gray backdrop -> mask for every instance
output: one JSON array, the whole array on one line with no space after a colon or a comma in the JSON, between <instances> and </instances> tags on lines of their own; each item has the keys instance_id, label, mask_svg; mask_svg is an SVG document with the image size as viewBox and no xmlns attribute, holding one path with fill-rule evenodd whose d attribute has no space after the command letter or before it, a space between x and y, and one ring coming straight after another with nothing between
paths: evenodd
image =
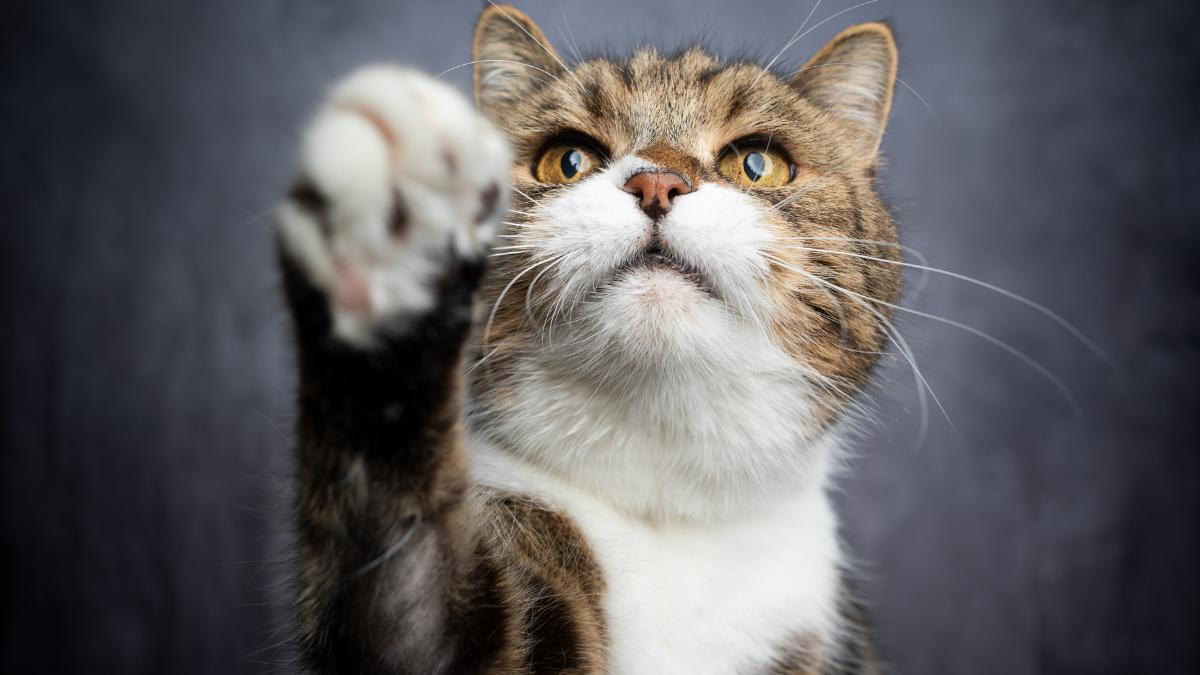
<instances>
[{"instance_id":1,"label":"gray backdrop","mask_svg":"<svg viewBox=\"0 0 1200 675\"><path fill-rule=\"evenodd\" d=\"M879 419L856 445L857 457L839 495L848 542L867 577L883 654L900 673L1190 673L1197 667L1200 468L1197 456L1200 212L1200 48L1195 3L883 0L825 23L788 53L796 64L849 22L890 17L901 36L902 76L932 108L901 86L887 138L885 185L899 212L906 240L938 266L967 273L1047 304L1080 326L1120 362L1112 371L1051 322L1012 300L952 279L932 279L918 295L910 284L908 306L972 325L1023 350L1061 378L1083 408L1076 416L1051 384L1013 356L971 333L913 315L901 325L957 432L935 411L922 444L915 386L903 363L888 364L873 395ZM468 60L469 31L481 3L218 1L4 3L0 11L0 204L0 325L4 623L0 670L7 672L249 672L291 670L270 607L282 560L273 529L283 518L291 373L271 256L269 211L288 179L297 131L331 79L368 60L394 59L439 72ZM753 3L532 0L522 3L566 53L565 22L584 49L623 48L643 39L671 47L702 33L722 53L772 53L794 32L811 6L804 0ZM850 0L830 0L813 20L851 6ZM446 75L465 90L469 68Z\"/></svg>"}]
</instances>

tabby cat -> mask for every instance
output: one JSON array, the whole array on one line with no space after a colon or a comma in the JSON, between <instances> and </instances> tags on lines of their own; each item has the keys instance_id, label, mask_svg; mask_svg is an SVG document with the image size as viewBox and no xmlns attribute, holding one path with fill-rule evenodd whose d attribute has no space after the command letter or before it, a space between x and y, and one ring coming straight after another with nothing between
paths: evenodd
<instances>
[{"instance_id":1,"label":"tabby cat","mask_svg":"<svg viewBox=\"0 0 1200 675\"><path fill-rule=\"evenodd\" d=\"M697 47L668 56L646 47L625 60L595 59L567 65L534 22L512 7L492 5L482 13L473 35L474 107L437 79L392 65L367 67L337 85L306 132L297 182L279 212L279 259L294 330L299 372L296 495L299 618L303 656L311 671L349 673L864 673L876 669L857 606L848 587L827 487L839 456L839 438L887 338L887 308L899 296L895 226L874 187L880 140L891 102L898 57L889 27L873 22L846 29L794 74L752 63L722 61Z\"/></svg>"}]
</instances>

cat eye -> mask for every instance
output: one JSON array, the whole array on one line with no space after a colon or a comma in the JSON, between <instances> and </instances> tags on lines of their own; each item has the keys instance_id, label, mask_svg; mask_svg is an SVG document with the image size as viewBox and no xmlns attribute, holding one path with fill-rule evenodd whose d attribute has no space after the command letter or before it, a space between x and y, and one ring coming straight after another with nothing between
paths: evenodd
<instances>
[{"instance_id":1,"label":"cat eye","mask_svg":"<svg viewBox=\"0 0 1200 675\"><path fill-rule=\"evenodd\" d=\"M796 176L796 166L781 152L769 148L748 145L744 146L730 146L718 161L719 172L739 186L753 188L781 186L791 181Z\"/></svg>"},{"instance_id":2,"label":"cat eye","mask_svg":"<svg viewBox=\"0 0 1200 675\"><path fill-rule=\"evenodd\" d=\"M535 164L534 175L537 180L544 183L561 184L568 184L577 182L600 166L599 154L582 143L575 141L561 141L553 143L543 151Z\"/></svg>"}]
</instances>

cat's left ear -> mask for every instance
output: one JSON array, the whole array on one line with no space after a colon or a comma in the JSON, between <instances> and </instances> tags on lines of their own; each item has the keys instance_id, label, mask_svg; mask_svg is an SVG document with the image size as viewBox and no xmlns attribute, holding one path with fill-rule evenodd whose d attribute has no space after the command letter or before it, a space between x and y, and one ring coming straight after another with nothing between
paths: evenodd
<instances>
[{"instance_id":1,"label":"cat's left ear","mask_svg":"<svg viewBox=\"0 0 1200 675\"><path fill-rule=\"evenodd\" d=\"M849 133L851 151L869 167L874 167L891 106L898 65L898 54L893 33L887 23L873 22L853 26L838 34L796 73L792 82L808 100L831 113Z\"/></svg>"},{"instance_id":2,"label":"cat's left ear","mask_svg":"<svg viewBox=\"0 0 1200 675\"><path fill-rule=\"evenodd\" d=\"M490 4L484 11L477 22L473 39L474 89L476 103L484 111L513 102L565 74L565 65L536 23L523 13L511 6Z\"/></svg>"}]
</instances>

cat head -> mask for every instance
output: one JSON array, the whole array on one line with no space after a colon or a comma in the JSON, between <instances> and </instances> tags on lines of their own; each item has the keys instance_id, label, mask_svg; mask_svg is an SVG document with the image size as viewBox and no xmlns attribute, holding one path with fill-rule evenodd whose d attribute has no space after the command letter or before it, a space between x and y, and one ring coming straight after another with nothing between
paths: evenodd
<instances>
[{"instance_id":1,"label":"cat head","mask_svg":"<svg viewBox=\"0 0 1200 675\"><path fill-rule=\"evenodd\" d=\"M891 103L898 54L888 26L871 22L844 30L795 73L781 75L749 62L725 62L697 47L669 56L641 48L626 60L594 59L568 65L533 21L512 7L491 6L477 23L473 46L475 102L508 138L514 151L512 208L492 257L483 295L477 357L471 368L472 414L500 442L600 492L613 490L605 481L633 482L621 505L635 511L670 516L729 511L814 472L821 445L845 415L887 341L888 306L899 296L895 226L874 188L879 146Z\"/></svg>"}]
</instances>

